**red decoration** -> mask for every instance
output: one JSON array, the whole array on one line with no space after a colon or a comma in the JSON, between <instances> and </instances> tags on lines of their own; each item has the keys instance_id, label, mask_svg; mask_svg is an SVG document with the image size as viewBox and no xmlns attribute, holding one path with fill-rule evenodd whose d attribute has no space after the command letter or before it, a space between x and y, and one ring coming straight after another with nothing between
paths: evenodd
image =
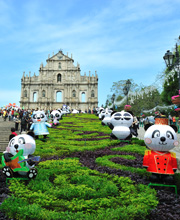
<instances>
[{"instance_id":1,"label":"red decoration","mask_svg":"<svg viewBox=\"0 0 180 220\"><path fill-rule=\"evenodd\" d=\"M171 99L172 103L175 104L180 104L180 95L175 95L177 96L172 96Z\"/></svg>"},{"instance_id":2,"label":"red decoration","mask_svg":"<svg viewBox=\"0 0 180 220\"><path fill-rule=\"evenodd\" d=\"M166 118L155 118L155 124L162 125L168 125L168 119Z\"/></svg>"},{"instance_id":3,"label":"red decoration","mask_svg":"<svg viewBox=\"0 0 180 220\"><path fill-rule=\"evenodd\" d=\"M124 108L127 112L128 111L131 109L131 105L125 105Z\"/></svg>"},{"instance_id":4,"label":"red decoration","mask_svg":"<svg viewBox=\"0 0 180 220\"><path fill-rule=\"evenodd\" d=\"M146 150L145 153L143 161L143 166L146 167L147 167L147 171L149 172L161 174L174 174L174 173L173 169L177 169L177 162L175 153L169 152L162 152L158 151Z\"/></svg>"}]
</instances>

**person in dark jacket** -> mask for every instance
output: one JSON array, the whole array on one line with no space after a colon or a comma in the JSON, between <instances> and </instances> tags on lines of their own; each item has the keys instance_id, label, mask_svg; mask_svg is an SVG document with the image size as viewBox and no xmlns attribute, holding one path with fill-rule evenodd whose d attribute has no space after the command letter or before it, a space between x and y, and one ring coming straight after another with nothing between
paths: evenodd
<instances>
[{"instance_id":1,"label":"person in dark jacket","mask_svg":"<svg viewBox=\"0 0 180 220\"><path fill-rule=\"evenodd\" d=\"M27 129L27 121L25 117L23 116L21 120L21 132L24 131L28 130Z\"/></svg>"}]
</instances>

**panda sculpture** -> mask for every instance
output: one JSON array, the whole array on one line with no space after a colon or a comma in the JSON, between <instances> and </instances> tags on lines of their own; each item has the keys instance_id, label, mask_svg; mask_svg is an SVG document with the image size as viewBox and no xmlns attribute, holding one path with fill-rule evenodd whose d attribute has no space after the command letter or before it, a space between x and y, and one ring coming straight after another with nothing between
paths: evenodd
<instances>
[{"instance_id":1,"label":"panda sculpture","mask_svg":"<svg viewBox=\"0 0 180 220\"><path fill-rule=\"evenodd\" d=\"M72 114L79 114L79 111L77 109L73 109Z\"/></svg>"},{"instance_id":2,"label":"panda sculpture","mask_svg":"<svg viewBox=\"0 0 180 220\"><path fill-rule=\"evenodd\" d=\"M100 107L96 108L96 116L100 116L98 115L100 114L103 109L104 111L104 108L103 107Z\"/></svg>"},{"instance_id":3,"label":"panda sculpture","mask_svg":"<svg viewBox=\"0 0 180 220\"><path fill-rule=\"evenodd\" d=\"M12 177L17 173L21 175L21 176L25 176L31 179L35 178L37 175L37 169L33 167L35 166L36 162L39 162L40 158L41 157L33 157L33 155L32 155L35 151L36 145L35 141L33 137L27 134L21 134L12 138L9 142L8 146L6 150L2 156L2 161L3 169L2 167L3 174L7 177Z\"/></svg>"},{"instance_id":4,"label":"panda sculpture","mask_svg":"<svg viewBox=\"0 0 180 220\"><path fill-rule=\"evenodd\" d=\"M155 180L160 177L161 178L167 177L167 175L173 175L174 173L177 169L177 165L176 154L172 152L168 152L171 150L179 144L177 140L177 134L176 136L177 128L175 125L168 126L168 119L164 118L156 118L155 120L155 124L153 125L146 125L145 128L146 131L144 137L144 139L146 146L150 149L145 151L145 154L143 160L143 167L147 168L147 171L152 173L151 179ZM163 177L162 175L158 174L163 174Z\"/></svg>"},{"instance_id":5,"label":"panda sculpture","mask_svg":"<svg viewBox=\"0 0 180 220\"><path fill-rule=\"evenodd\" d=\"M59 120L62 119L62 115L60 111L58 110L53 110L50 115L53 122L53 125L57 126L59 124Z\"/></svg>"},{"instance_id":6,"label":"panda sculpture","mask_svg":"<svg viewBox=\"0 0 180 220\"><path fill-rule=\"evenodd\" d=\"M111 117L110 122L106 124L110 127L111 131L112 129L111 138L113 139L126 140L131 138L132 136L130 128L131 128L133 121L133 117L130 113L123 110L124 111L114 113Z\"/></svg>"},{"instance_id":7,"label":"panda sculpture","mask_svg":"<svg viewBox=\"0 0 180 220\"><path fill-rule=\"evenodd\" d=\"M106 108L104 117L103 118L101 123L103 126L110 122L111 116L113 111L110 109Z\"/></svg>"},{"instance_id":8,"label":"panda sculpture","mask_svg":"<svg viewBox=\"0 0 180 220\"><path fill-rule=\"evenodd\" d=\"M101 120L101 122L104 118L106 113L106 110L105 109L101 109L99 114L98 117L99 115L99 120Z\"/></svg>"},{"instance_id":9,"label":"panda sculpture","mask_svg":"<svg viewBox=\"0 0 180 220\"><path fill-rule=\"evenodd\" d=\"M35 137L36 138L38 138L39 135L43 135L45 139L49 133L48 129L46 128L48 127L52 127L51 124L47 123L47 118L44 112L45 111L34 111L32 115L32 120L33 122L30 128L31 131L34 131Z\"/></svg>"}]
</instances>

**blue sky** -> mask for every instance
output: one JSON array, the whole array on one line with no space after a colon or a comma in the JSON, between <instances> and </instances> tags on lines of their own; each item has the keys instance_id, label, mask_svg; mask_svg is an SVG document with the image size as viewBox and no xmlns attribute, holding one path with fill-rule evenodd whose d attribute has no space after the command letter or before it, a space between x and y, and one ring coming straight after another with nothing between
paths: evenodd
<instances>
[{"instance_id":1,"label":"blue sky","mask_svg":"<svg viewBox=\"0 0 180 220\"><path fill-rule=\"evenodd\" d=\"M81 74L90 72L93 73L97 70L99 81L98 91L99 105L104 104L114 82L131 78L138 84L142 82L146 86L154 84L156 79L157 74L161 73L165 67L163 57L166 51L173 48L180 33L180 0L135 0L65 0L5 0L0 0L0 46L1 50L0 57L0 106L15 102L19 105L21 86L21 80L24 70L28 75L29 71L38 75L38 71L42 61L45 65L49 54L57 53L61 48L65 54L72 53L75 65L79 62L81 69Z\"/></svg>"}]
</instances>

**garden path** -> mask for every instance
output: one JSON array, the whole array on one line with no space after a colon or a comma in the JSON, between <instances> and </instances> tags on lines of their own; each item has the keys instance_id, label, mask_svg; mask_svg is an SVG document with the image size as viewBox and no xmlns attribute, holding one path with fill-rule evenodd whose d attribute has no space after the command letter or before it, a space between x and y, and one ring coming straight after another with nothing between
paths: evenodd
<instances>
[{"instance_id":1,"label":"garden path","mask_svg":"<svg viewBox=\"0 0 180 220\"><path fill-rule=\"evenodd\" d=\"M15 127L15 123L13 121L9 121L8 117L5 122L1 116L0 119L0 152L3 152L6 148L8 144L9 140L9 136L11 133L11 127Z\"/></svg>"}]
</instances>

